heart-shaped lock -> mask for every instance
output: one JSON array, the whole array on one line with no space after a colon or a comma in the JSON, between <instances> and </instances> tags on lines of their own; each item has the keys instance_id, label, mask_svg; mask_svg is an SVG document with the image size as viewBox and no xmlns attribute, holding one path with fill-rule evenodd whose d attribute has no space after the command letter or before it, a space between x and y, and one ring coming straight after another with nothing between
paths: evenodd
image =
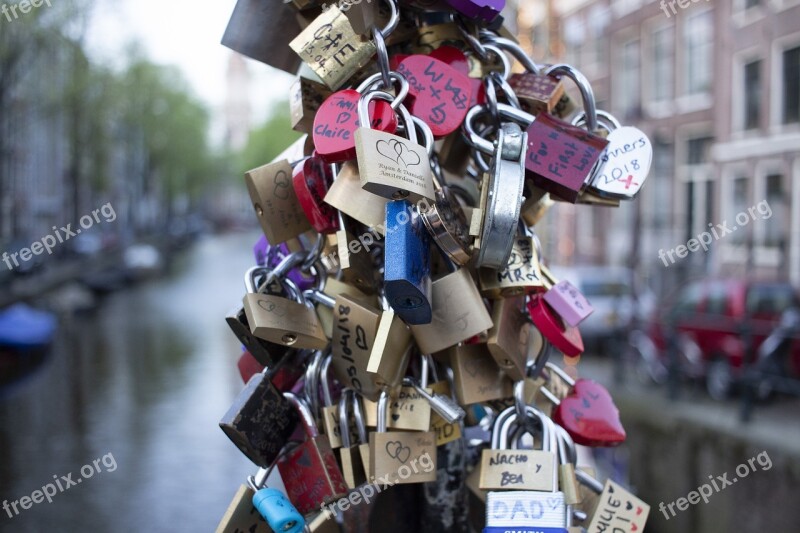
<instances>
[{"instance_id":1,"label":"heart-shaped lock","mask_svg":"<svg viewBox=\"0 0 800 533\"><path fill-rule=\"evenodd\" d=\"M294 169L293 178L294 189L301 207L312 226L320 234L332 234L339 230L338 218L336 210L324 201L328 188L328 183L331 178L328 165L315 153L308 159Z\"/></svg>"},{"instance_id":2,"label":"heart-shaped lock","mask_svg":"<svg viewBox=\"0 0 800 533\"><path fill-rule=\"evenodd\" d=\"M542 294L536 294L530 297L528 305L529 313L534 324L542 334L554 347L565 355L571 357L576 357L584 351L584 345L579 330L565 323L547 303L544 299Z\"/></svg>"},{"instance_id":3,"label":"heart-shaped lock","mask_svg":"<svg viewBox=\"0 0 800 533\"><path fill-rule=\"evenodd\" d=\"M443 61L430 56L416 54L407 57L397 67L397 72L409 81L409 95L407 103L410 112L423 120L429 125L434 136L438 138L446 136L458 129L465 119L472 97L472 85L469 78Z\"/></svg>"},{"instance_id":4,"label":"heart-shaped lock","mask_svg":"<svg viewBox=\"0 0 800 533\"><path fill-rule=\"evenodd\" d=\"M312 137L317 154L325 163L333 163L347 161L355 158L356 154L354 134L359 125L357 106L362 94L353 89L346 89L333 94L322 103L315 117ZM388 102L381 100L376 100L369 103L369 112L372 128L389 133L394 133L397 129L398 124L396 115Z\"/></svg>"},{"instance_id":5,"label":"heart-shaped lock","mask_svg":"<svg viewBox=\"0 0 800 533\"><path fill-rule=\"evenodd\" d=\"M578 379L570 392L553 411L553 420L567 431L576 443L587 446L604 447L620 445L626 438L626 433L620 421L619 412L607 390L600 384L592 380Z\"/></svg>"},{"instance_id":6,"label":"heart-shaped lock","mask_svg":"<svg viewBox=\"0 0 800 533\"><path fill-rule=\"evenodd\" d=\"M601 171L593 181L590 187L602 195L624 199L629 199L636 196L648 176L652 160L652 146L646 134L637 128L628 126L612 130L607 139L609 144L602 159L603 165Z\"/></svg>"},{"instance_id":7,"label":"heart-shaped lock","mask_svg":"<svg viewBox=\"0 0 800 533\"><path fill-rule=\"evenodd\" d=\"M543 298L558 314L569 326L576 327L594 311L594 309L582 293L567 280L561 280L549 290L545 292Z\"/></svg>"}]
</instances>

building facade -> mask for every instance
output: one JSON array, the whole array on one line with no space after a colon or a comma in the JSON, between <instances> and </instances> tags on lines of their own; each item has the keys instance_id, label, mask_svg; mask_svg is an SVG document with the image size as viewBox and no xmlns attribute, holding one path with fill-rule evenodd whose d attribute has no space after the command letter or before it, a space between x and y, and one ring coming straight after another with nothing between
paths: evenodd
<instances>
[{"instance_id":1,"label":"building facade","mask_svg":"<svg viewBox=\"0 0 800 533\"><path fill-rule=\"evenodd\" d=\"M549 57L534 56L539 61L566 61L578 67L592 83L599 108L610 111L624 124L635 125L649 135L655 149L651 173L637 200L617 208L558 206L550 229L550 259L557 263L633 264L658 292L668 291L688 278L704 276L750 276L790 280L800 285L800 0L717 0L713 2L681 0L575 0L567 2L544 2L546 20L537 20L533 27L547 28L547 45L534 48L549 50ZM681 258L667 253L708 231L711 244Z\"/></svg>"}]
</instances>

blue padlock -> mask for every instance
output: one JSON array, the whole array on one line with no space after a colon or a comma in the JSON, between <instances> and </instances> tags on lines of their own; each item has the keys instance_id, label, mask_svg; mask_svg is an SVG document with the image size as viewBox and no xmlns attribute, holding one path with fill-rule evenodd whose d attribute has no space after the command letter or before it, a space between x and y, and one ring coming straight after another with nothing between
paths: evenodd
<instances>
[{"instance_id":1,"label":"blue padlock","mask_svg":"<svg viewBox=\"0 0 800 533\"><path fill-rule=\"evenodd\" d=\"M419 214L408 200L396 200L386 203L385 274L385 294L389 304L398 316L408 324L416 325L429 324L432 319L431 294L432 289L430 247L430 237Z\"/></svg>"},{"instance_id":2,"label":"blue padlock","mask_svg":"<svg viewBox=\"0 0 800 533\"><path fill-rule=\"evenodd\" d=\"M305 519L282 492L276 489L264 488L259 489L253 477L247 479L251 489L255 491L252 501L254 507L267 522L270 528L277 533L302 533L306 525Z\"/></svg>"}]
</instances>

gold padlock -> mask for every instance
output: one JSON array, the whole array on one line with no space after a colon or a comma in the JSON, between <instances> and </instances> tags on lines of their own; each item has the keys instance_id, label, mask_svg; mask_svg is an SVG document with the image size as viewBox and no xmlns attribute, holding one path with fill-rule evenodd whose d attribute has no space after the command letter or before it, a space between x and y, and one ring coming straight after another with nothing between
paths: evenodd
<instances>
[{"instance_id":1,"label":"gold padlock","mask_svg":"<svg viewBox=\"0 0 800 533\"><path fill-rule=\"evenodd\" d=\"M354 31L346 15L336 5L321 14L290 43L290 47L306 62L331 90L337 90L361 68L368 63L377 50L371 40L364 39Z\"/></svg>"},{"instance_id":2,"label":"gold padlock","mask_svg":"<svg viewBox=\"0 0 800 533\"><path fill-rule=\"evenodd\" d=\"M396 314L392 309L387 307L381 314L378 328L367 365L367 371L381 387L393 388L399 385L406 371L411 345L411 332L408 327Z\"/></svg>"},{"instance_id":3,"label":"gold padlock","mask_svg":"<svg viewBox=\"0 0 800 533\"><path fill-rule=\"evenodd\" d=\"M388 94L380 92L373 92L364 95L360 98L358 106L359 121L361 125L355 132L355 142L360 178L363 189L388 199L399 200L404 199L414 203L424 199L430 202L434 202L434 188L430 161L426 148L417 143L416 130L407 109L401 104L396 108L403 117L409 139L370 128L368 109L369 103L375 99L386 99Z\"/></svg>"},{"instance_id":4,"label":"gold padlock","mask_svg":"<svg viewBox=\"0 0 800 533\"><path fill-rule=\"evenodd\" d=\"M254 209L267 240L274 245L278 245L298 236L312 228L301 207L293 187L292 178L292 168L287 160L283 159L252 170L245 174L245 180Z\"/></svg>"},{"instance_id":5,"label":"gold padlock","mask_svg":"<svg viewBox=\"0 0 800 533\"><path fill-rule=\"evenodd\" d=\"M494 324L488 334L487 347L498 365L512 380L517 381L525 378L529 341L535 344L529 347L533 353L538 353L535 343L536 339L536 334L531 335L531 326L524 311L525 296L495 299L492 317Z\"/></svg>"},{"instance_id":6,"label":"gold padlock","mask_svg":"<svg viewBox=\"0 0 800 533\"><path fill-rule=\"evenodd\" d=\"M389 395L385 390L380 396L378 403L378 418L377 431L370 434L370 454L371 472L376 479L388 479L394 484L421 483L434 481L436 477L437 452L435 435L431 432L417 432L399 431L389 432L387 427L388 419Z\"/></svg>"},{"instance_id":7,"label":"gold padlock","mask_svg":"<svg viewBox=\"0 0 800 533\"><path fill-rule=\"evenodd\" d=\"M377 399L382 389L380 384L376 383L375 376L367 373L366 369L377 332L380 315L377 310L345 294L340 294L336 298L334 309L334 322L333 335L331 343L332 351L332 366L337 378L345 387L353 389L367 398Z\"/></svg>"},{"instance_id":8,"label":"gold padlock","mask_svg":"<svg viewBox=\"0 0 800 533\"><path fill-rule=\"evenodd\" d=\"M326 194L324 201L348 216L381 234L385 233L384 223L386 203L390 200L362 189L357 162L349 161L342 165L341 170ZM359 240L368 247L376 240L368 233L364 233Z\"/></svg>"},{"instance_id":9,"label":"gold padlock","mask_svg":"<svg viewBox=\"0 0 800 533\"><path fill-rule=\"evenodd\" d=\"M411 326L412 333L421 351L426 354L432 354L446 349L490 329L493 324L471 275L467 269L463 268L432 282L432 322L428 324Z\"/></svg>"},{"instance_id":10,"label":"gold padlock","mask_svg":"<svg viewBox=\"0 0 800 533\"><path fill-rule=\"evenodd\" d=\"M256 293L249 293L244 296L243 301L244 310L253 335L259 338L278 344L295 348L316 350L323 349L327 346L328 340L314 308L309 306L305 302L301 292L291 287L291 282L283 279L284 286L288 286L290 291L294 293L295 301L276 295Z\"/></svg>"},{"instance_id":11,"label":"gold padlock","mask_svg":"<svg viewBox=\"0 0 800 533\"><path fill-rule=\"evenodd\" d=\"M466 405L510 398L513 393L513 384L500 367L498 367L485 344L469 344L456 346L449 350L451 365L454 373L455 391L460 404Z\"/></svg>"},{"instance_id":12,"label":"gold padlock","mask_svg":"<svg viewBox=\"0 0 800 533\"><path fill-rule=\"evenodd\" d=\"M546 290L545 283L541 271L537 250L532 237L521 235L514 240L511 254L505 267L499 270L484 268L480 268L480 282L482 295L493 298L514 296L534 292L542 292Z\"/></svg>"},{"instance_id":13,"label":"gold padlock","mask_svg":"<svg viewBox=\"0 0 800 533\"><path fill-rule=\"evenodd\" d=\"M310 134L312 133L314 117L317 111L327 97L332 93L328 88L321 84L299 75L290 89L290 106L292 129L299 132Z\"/></svg>"},{"instance_id":14,"label":"gold padlock","mask_svg":"<svg viewBox=\"0 0 800 533\"><path fill-rule=\"evenodd\" d=\"M403 386L389 391L390 399L387 427L393 430L424 431L430 431L432 412L429 402L411 386ZM364 399L364 410L366 425L370 427L377 427L379 419L379 411L377 402Z\"/></svg>"}]
</instances>

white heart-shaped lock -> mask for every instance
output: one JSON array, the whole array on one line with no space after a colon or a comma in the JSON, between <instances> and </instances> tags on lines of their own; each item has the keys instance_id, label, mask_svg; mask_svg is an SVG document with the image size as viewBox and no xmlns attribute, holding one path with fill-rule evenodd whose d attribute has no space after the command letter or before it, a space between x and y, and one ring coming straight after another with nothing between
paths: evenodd
<instances>
[{"instance_id":1,"label":"white heart-shaped lock","mask_svg":"<svg viewBox=\"0 0 800 533\"><path fill-rule=\"evenodd\" d=\"M603 165L590 186L603 195L626 199L632 198L637 194L648 175L652 160L652 144L645 133L635 127L625 126L612 131L607 138L609 142L606 152L602 159Z\"/></svg>"}]
</instances>

